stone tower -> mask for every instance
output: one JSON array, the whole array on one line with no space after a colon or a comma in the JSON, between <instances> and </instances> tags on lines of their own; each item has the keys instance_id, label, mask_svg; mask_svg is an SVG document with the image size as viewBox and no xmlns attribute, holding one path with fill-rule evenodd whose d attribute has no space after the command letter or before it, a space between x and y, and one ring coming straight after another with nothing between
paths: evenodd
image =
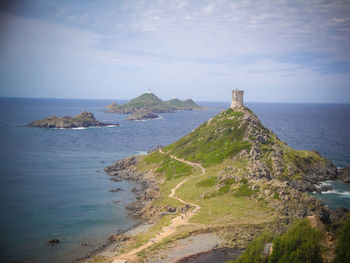
<instances>
[{"instance_id":1,"label":"stone tower","mask_svg":"<svg viewBox=\"0 0 350 263\"><path fill-rule=\"evenodd\" d=\"M231 109L235 109L238 108L243 107L243 95L244 91L242 90L234 89L236 90L232 90L232 98Z\"/></svg>"}]
</instances>

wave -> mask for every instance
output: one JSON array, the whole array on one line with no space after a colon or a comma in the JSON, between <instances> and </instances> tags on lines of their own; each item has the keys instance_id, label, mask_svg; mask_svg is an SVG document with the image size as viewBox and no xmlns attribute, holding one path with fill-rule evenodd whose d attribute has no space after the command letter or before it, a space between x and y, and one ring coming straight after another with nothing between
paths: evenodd
<instances>
[{"instance_id":1,"label":"wave","mask_svg":"<svg viewBox=\"0 0 350 263\"><path fill-rule=\"evenodd\" d=\"M332 190L328 191L322 192L322 194L332 194L341 195L345 197L350 197L350 193L349 191L341 192L340 192L336 190Z\"/></svg>"},{"instance_id":2,"label":"wave","mask_svg":"<svg viewBox=\"0 0 350 263\"><path fill-rule=\"evenodd\" d=\"M58 129L71 130L83 130L88 129L103 128L107 128L116 127L119 125L113 124L105 126L97 126L83 127L72 128L70 129L64 128L60 128Z\"/></svg>"},{"instance_id":3,"label":"wave","mask_svg":"<svg viewBox=\"0 0 350 263\"><path fill-rule=\"evenodd\" d=\"M149 152L145 151L137 151L137 153L136 151L137 155L145 155Z\"/></svg>"},{"instance_id":4,"label":"wave","mask_svg":"<svg viewBox=\"0 0 350 263\"><path fill-rule=\"evenodd\" d=\"M319 184L321 186L332 186L333 181L329 180L330 181L324 181Z\"/></svg>"},{"instance_id":5,"label":"wave","mask_svg":"<svg viewBox=\"0 0 350 263\"><path fill-rule=\"evenodd\" d=\"M159 116L159 117L151 119L146 119L138 120L134 120L132 121L141 122L151 121L160 120L164 120L166 119L162 116Z\"/></svg>"}]
</instances>

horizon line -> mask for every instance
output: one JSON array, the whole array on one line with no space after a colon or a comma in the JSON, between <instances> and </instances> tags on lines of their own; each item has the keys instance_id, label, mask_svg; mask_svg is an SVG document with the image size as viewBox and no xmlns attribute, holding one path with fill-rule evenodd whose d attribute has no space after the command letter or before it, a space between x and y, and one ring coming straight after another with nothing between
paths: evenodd
<instances>
[{"instance_id":1,"label":"horizon line","mask_svg":"<svg viewBox=\"0 0 350 263\"><path fill-rule=\"evenodd\" d=\"M51 100L49 99L56 100L89 100L120 101L128 101L132 99L117 99L95 98L79 98L57 97L35 97L13 96L0 96L0 99L46 99ZM349 102L325 102L327 101L319 102L313 102L308 101L304 102L296 101L256 101L244 100L245 103L265 103L286 104L350 104L350 100ZM212 102L231 103L231 100L223 101L225 100L219 101L221 100L195 100L191 98L188 98L193 100L196 102Z\"/></svg>"}]
</instances>

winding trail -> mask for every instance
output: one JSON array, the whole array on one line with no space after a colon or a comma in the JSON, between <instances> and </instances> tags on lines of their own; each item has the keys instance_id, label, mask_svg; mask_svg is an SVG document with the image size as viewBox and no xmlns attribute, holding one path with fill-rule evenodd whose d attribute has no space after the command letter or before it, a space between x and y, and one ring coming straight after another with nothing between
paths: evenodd
<instances>
[{"instance_id":1,"label":"winding trail","mask_svg":"<svg viewBox=\"0 0 350 263\"><path fill-rule=\"evenodd\" d=\"M177 156L170 155L170 157L176 160L189 165L193 167L200 168L201 170L201 174L197 176L193 176L185 179L179 183L173 188L171 189L171 193L168 195L169 197L177 200L185 205L189 205L195 207L193 210L188 212L189 213L182 214L172 219L171 224L163 228L161 232L151 239L146 243L139 247L134 249L127 253L119 255L113 258L112 263L119 263L127 261L129 263L138 262L138 258L137 253L161 241L165 238L176 232L176 228L182 225L186 225L190 224L189 221L193 216L199 212L201 208L199 205L187 202L180 198L175 195L177 189L190 179L200 176L204 175L206 172L205 168L199 164L190 162L176 157ZM159 152L162 154L166 154L160 149Z\"/></svg>"}]
</instances>

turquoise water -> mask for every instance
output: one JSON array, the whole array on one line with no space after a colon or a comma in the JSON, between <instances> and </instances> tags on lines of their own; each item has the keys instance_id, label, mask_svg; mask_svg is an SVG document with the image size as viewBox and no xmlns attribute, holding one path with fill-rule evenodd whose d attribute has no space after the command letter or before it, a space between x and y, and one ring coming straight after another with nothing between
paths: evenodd
<instances>
[{"instance_id":1,"label":"turquoise water","mask_svg":"<svg viewBox=\"0 0 350 263\"><path fill-rule=\"evenodd\" d=\"M214 115L221 111L220 107L229 107L229 102L200 103L213 109L206 111L195 111L161 114L161 118L149 121L131 122L125 121L125 115L103 113L104 106L112 102L107 100L14 99L0 98L0 105L0 196L1 224L0 241L0 257L3 261L33 259L37 262L68 262L100 246L111 232L127 229L139 221L128 217L124 206L135 199L131 189L137 185L131 182L112 183L102 169L106 166L131 154L141 154L159 145L166 145L177 140ZM300 149L317 150L340 166L350 166L350 120L350 105L322 104L282 104L248 103L249 107L260 117L264 125L275 131L279 137L293 147ZM29 122L52 115L76 115L84 110L92 111L98 120L107 122L120 123L120 127L108 127L71 130L43 129L23 127ZM345 206L350 208L350 198L340 192L350 191L349 186L336 182L336 192L319 195L332 207ZM47 240L57 238L63 242L51 248L46 245ZM109 190L120 186L124 191L112 193ZM81 242L88 243L89 247L82 247Z\"/></svg>"}]
</instances>

